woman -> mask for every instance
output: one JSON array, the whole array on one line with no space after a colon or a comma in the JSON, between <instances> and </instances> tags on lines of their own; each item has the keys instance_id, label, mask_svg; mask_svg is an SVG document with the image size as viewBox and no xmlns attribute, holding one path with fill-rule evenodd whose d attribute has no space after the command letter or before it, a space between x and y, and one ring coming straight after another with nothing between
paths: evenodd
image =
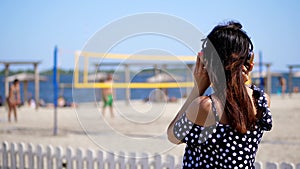
<instances>
[{"instance_id":1,"label":"woman","mask_svg":"<svg viewBox=\"0 0 300 169\"><path fill-rule=\"evenodd\" d=\"M9 95L7 99L9 109L8 114L8 121L11 122L11 114L13 110L15 122L17 122L17 109L16 111L18 104L19 106L21 102L20 97L20 90L19 81L20 80L16 79L12 82L14 83L10 86L9 93Z\"/></svg>"},{"instance_id":2,"label":"woman","mask_svg":"<svg viewBox=\"0 0 300 169\"><path fill-rule=\"evenodd\" d=\"M195 86L183 106L169 126L168 131L168 139L174 144L186 143L186 146L183 161L183 168L254 168L254 164L256 152L264 131L270 130L272 126L272 119L269 106L270 101L266 94L255 86L246 86L245 83L248 79L248 74L252 69L254 65L252 61L254 56L252 52L253 48L252 42L245 32L241 29L242 25L236 22L230 22L224 25L218 25L212 30L204 41L202 47L202 52L198 54L194 72ZM214 94L207 96L202 96L205 91L210 85L214 88Z\"/></svg>"}]
</instances>

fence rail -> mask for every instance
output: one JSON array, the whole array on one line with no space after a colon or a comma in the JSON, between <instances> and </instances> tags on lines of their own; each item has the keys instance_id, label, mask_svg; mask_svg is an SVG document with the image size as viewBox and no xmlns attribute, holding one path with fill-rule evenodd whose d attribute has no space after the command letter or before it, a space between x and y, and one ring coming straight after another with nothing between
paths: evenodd
<instances>
[{"instance_id":1,"label":"fence rail","mask_svg":"<svg viewBox=\"0 0 300 169\"><path fill-rule=\"evenodd\" d=\"M96 151L88 149L84 150L79 148L75 150L71 148L65 148L48 146L45 148L39 144L35 146L31 144L3 142L0 147L0 169L164 169L177 169L181 168L181 157L175 157L171 155L165 155L141 153L142 154L131 153L127 154L124 152L114 153L104 152L100 150ZM300 163L296 165L288 163L284 163L278 164L279 163L268 162L264 165L260 162L255 162L255 169L300 169Z\"/></svg>"}]
</instances>

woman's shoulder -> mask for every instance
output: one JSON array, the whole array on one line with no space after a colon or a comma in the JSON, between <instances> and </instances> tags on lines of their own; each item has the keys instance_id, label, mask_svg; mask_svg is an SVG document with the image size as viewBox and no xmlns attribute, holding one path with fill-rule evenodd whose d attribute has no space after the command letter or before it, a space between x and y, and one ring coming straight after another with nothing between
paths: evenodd
<instances>
[{"instance_id":1,"label":"woman's shoulder","mask_svg":"<svg viewBox=\"0 0 300 169\"><path fill-rule=\"evenodd\" d=\"M203 126L209 126L214 124L215 123L214 118L215 120L214 115L212 111L212 103L211 96L199 96L201 97L197 97L189 106L186 111L186 116L189 120L198 125Z\"/></svg>"},{"instance_id":2,"label":"woman's shoulder","mask_svg":"<svg viewBox=\"0 0 300 169\"><path fill-rule=\"evenodd\" d=\"M268 94L264 92L264 90L260 88L253 84L249 87L253 90L253 97L257 100L259 101L257 102L263 102L261 101L267 102L267 104L270 108L270 98Z\"/></svg>"}]
</instances>

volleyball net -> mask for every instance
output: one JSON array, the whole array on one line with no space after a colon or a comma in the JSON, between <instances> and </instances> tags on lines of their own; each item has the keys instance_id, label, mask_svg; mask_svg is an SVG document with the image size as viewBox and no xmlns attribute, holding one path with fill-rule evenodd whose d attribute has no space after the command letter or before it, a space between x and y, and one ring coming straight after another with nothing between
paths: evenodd
<instances>
[{"instance_id":1,"label":"volleyball net","mask_svg":"<svg viewBox=\"0 0 300 169\"><path fill-rule=\"evenodd\" d=\"M194 83L191 78L186 78L187 77L192 75L191 68L194 64L195 60L195 56L173 56L151 55L142 55L138 54L132 55L124 54L104 53L100 53L81 51L75 51L75 63L73 83L73 87L78 88L184 88L193 87ZM168 81L150 82L131 82L130 75L129 76L132 67L140 67L139 64L144 65L164 65L169 66L181 64L181 65L185 66L186 73L185 80L181 80L179 81L175 79L169 82ZM99 73L102 71L97 69L98 66L108 65L112 65L125 68L124 73L125 78L124 82L116 82L109 84L96 80L96 74L94 80L91 80L91 64L95 65L94 73ZM115 64L107 64L112 61ZM126 81L126 76L128 77Z\"/></svg>"}]
</instances>

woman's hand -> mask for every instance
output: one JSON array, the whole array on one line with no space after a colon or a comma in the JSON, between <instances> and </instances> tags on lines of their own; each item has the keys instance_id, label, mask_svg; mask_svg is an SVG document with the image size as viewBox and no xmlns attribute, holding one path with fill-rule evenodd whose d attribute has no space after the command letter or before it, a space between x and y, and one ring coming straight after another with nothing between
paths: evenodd
<instances>
[{"instance_id":1,"label":"woman's hand","mask_svg":"<svg viewBox=\"0 0 300 169\"><path fill-rule=\"evenodd\" d=\"M203 57L203 53L199 52L197 58L195 67L194 72L195 86L199 93L199 95L202 95L205 91L210 85L211 83L209 79L208 72L207 74L207 69L205 67Z\"/></svg>"},{"instance_id":2,"label":"woman's hand","mask_svg":"<svg viewBox=\"0 0 300 169\"><path fill-rule=\"evenodd\" d=\"M245 83L246 82L251 78L249 78L249 74L252 70L254 66L254 63L252 63L249 65L249 69L247 69L247 67L243 65L242 68L242 75Z\"/></svg>"}]
</instances>

